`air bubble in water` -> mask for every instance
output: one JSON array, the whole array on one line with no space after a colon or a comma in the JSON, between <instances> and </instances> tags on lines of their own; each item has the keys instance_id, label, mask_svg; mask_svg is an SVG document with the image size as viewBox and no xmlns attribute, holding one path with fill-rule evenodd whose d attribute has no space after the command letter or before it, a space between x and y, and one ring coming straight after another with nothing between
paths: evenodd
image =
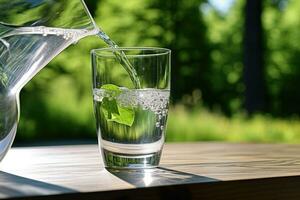
<instances>
[{"instance_id":1,"label":"air bubble in water","mask_svg":"<svg viewBox=\"0 0 300 200\"><path fill-rule=\"evenodd\" d=\"M159 120L163 117L161 116L166 116L168 111L169 90L148 89L130 90L126 88L119 88L123 91L118 95L114 92L108 92L107 90L101 89L94 89L94 94L99 95L103 97L107 97L111 100L115 98L118 103L119 104L126 107L139 107L143 110L149 110L153 112L157 115L158 115Z\"/></svg>"}]
</instances>

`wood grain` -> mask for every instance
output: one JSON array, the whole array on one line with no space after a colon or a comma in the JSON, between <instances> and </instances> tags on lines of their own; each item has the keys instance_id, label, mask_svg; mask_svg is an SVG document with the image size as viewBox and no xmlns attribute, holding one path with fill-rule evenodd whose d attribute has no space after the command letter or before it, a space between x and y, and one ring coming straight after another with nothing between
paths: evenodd
<instances>
[{"instance_id":1,"label":"wood grain","mask_svg":"<svg viewBox=\"0 0 300 200\"><path fill-rule=\"evenodd\" d=\"M100 199L128 198L149 199L173 198L178 199L204 198L217 199L250 199L255 196L259 199L281 199L285 198L294 199L300 199L300 145L266 144L235 144L213 143L185 143L183 144L166 144L164 150L160 168L142 171L108 171L104 169L98 149L96 145L55 146L47 147L12 148L0 165L0 198L4 199L20 197L34 199Z\"/></svg>"}]
</instances>

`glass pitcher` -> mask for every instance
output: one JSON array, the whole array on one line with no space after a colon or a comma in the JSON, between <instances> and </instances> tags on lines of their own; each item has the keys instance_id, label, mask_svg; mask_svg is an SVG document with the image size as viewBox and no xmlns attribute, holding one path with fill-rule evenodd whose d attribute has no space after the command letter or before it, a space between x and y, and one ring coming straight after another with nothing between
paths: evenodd
<instances>
[{"instance_id":1,"label":"glass pitcher","mask_svg":"<svg viewBox=\"0 0 300 200\"><path fill-rule=\"evenodd\" d=\"M19 94L24 85L28 82L48 63L58 54L70 45L76 42L85 36L98 34L99 30L91 16L85 4L82 0L74 0L70 1L60 0L0 0L0 96L0 162L9 149L14 139L16 133L19 115Z\"/></svg>"}]
</instances>

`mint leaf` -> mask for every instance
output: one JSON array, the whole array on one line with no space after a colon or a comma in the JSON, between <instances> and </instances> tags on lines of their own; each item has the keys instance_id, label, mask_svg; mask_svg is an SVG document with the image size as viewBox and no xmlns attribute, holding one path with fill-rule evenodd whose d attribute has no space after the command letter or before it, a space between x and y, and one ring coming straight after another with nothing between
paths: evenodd
<instances>
[{"instance_id":1,"label":"mint leaf","mask_svg":"<svg viewBox=\"0 0 300 200\"><path fill-rule=\"evenodd\" d=\"M111 84L106 84L102 86L101 89L103 89L107 91L112 97L116 97L120 94L121 94L122 91L121 90L118 86Z\"/></svg>"},{"instance_id":2,"label":"mint leaf","mask_svg":"<svg viewBox=\"0 0 300 200\"><path fill-rule=\"evenodd\" d=\"M118 123L127 125L128 126L132 126L132 125L134 121L135 113L133 109L132 108L122 107L121 107L118 105L119 114L112 113L112 117L111 119L107 119L107 121L113 121Z\"/></svg>"},{"instance_id":3,"label":"mint leaf","mask_svg":"<svg viewBox=\"0 0 300 200\"><path fill-rule=\"evenodd\" d=\"M134 121L135 115L134 109L130 107L126 107L119 105L116 99L122 92L122 91L118 86L111 84L106 84L101 87L101 89L104 89L109 95L109 97L104 97L102 101L101 108L105 117L107 121L111 121L115 122L129 126L133 126L132 125Z\"/></svg>"},{"instance_id":4,"label":"mint leaf","mask_svg":"<svg viewBox=\"0 0 300 200\"><path fill-rule=\"evenodd\" d=\"M119 113L117 103L115 99L109 100L109 98L105 97L104 99L103 97L102 105L101 105L103 110L105 111L106 115L105 115L107 119L112 119L112 115L115 114L113 115L117 114L118 115Z\"/></svg>"}]
</instances>

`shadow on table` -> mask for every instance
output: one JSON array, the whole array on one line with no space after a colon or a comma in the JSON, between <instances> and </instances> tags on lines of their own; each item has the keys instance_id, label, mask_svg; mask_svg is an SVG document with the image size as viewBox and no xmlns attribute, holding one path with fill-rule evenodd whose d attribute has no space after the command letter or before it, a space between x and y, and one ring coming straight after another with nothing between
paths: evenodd
<instances>
[{"instance_id":1,"label":"shadow on table","mask_svg":"<svg viewBox=\"0 0 300 200\"><path fill-rule=\"evenodd\" d=\"M47 195L51 194L66 193L74 192L76 191L65 187L55 185L27 178L0 171L0 198L11 197L30 196L47 194Z\"/></svg>"},{"instance_id":2,"label":"shadow on table","mask_svg":"<svg viewBox=\"0 0 300 200\"><path fill-rule=\"evenodd\" d=\"M176 185L196 183L211 182L215 182L220 180L212 178L211 178L188 173L182 172L161 167L157 167L159 168L150 169L138 170L123 170L107 169L110 173L127 182L137 187L157 186L166 185Z\"/></svg>"}]
</instances>

